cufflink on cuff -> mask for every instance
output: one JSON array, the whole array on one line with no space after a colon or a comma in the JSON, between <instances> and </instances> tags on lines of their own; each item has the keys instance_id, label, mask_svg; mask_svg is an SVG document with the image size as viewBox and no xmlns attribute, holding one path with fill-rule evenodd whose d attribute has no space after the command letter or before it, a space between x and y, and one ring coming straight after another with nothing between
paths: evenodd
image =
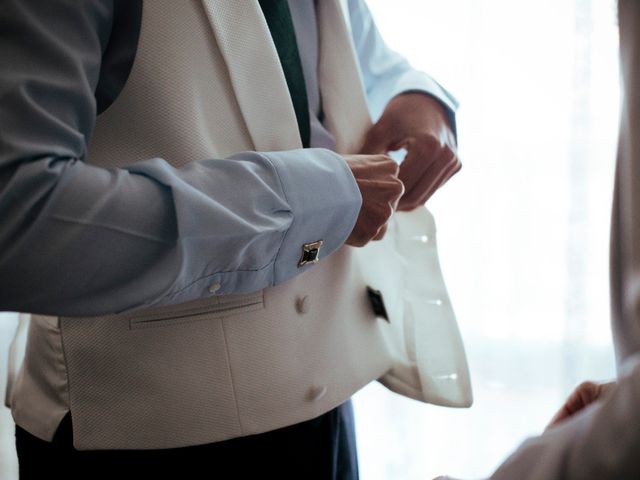
<instances>
[{"instance_id":1,"label":"cufflink on cuff","mask_svg":"<svg viewBox=\"0 0 640 480\"><path fill-rule=\"evenodd\" d=\"M320 249L323 244L323 240L319 240L311 243L304 244L302 248L303 252L298 264L298 267L302 267L306 264L311 264L319 262L319 253Z\"/></svg>"}]
</instances>

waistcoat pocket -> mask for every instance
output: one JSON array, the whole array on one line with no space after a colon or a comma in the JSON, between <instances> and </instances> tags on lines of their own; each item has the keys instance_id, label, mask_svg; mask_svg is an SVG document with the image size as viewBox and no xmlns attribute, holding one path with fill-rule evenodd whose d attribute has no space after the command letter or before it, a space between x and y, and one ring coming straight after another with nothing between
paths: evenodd
<instances>
[{"instance_id":1,"label":"waistcoat pocket","mask_svg":"<svg viewBox=\"0 0 640 480\"><path fill-rule=\"evenodd\" d=\"M176 305L162 307L161 309L148 310L129 316L129 329L154 328L228 317L235 315L264 309L264 295L261 291L255 293L239 295L221 295Z\"/></svg>"}]
</instances>

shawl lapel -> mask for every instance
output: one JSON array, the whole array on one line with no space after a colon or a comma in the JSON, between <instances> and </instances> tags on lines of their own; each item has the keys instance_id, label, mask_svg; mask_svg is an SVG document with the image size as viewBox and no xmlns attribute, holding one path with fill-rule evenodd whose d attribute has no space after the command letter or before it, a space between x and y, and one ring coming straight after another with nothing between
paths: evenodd
<instances>
[{"instance_id":1,"label":"shawl lapel","mask_svg":"<svg viewBox=\"0 0 640 480\"><path fill-rule=\"evenodd\" d=\"M367 105L360 71L349 28L346 22L345 14L339 0L319 0L317 4L317 12L319 35L319 80L326 126L336 137L336 150L340 153L358 153L362 144L366 133L372 124Z\"/></svg>"},{"instance_id":2,"label":"shawl lapel","mask_svg":"<svg viewBox=\"0 0 640 480\"><path fill-rule=\"evenodd\" d=\"M202 0L206 14L227 66L235 94L256 151L288 150L302 147L293 106L276 49L258 2L254 0L235 1L221 0ZM365 134L371 124L358 65L348 27L339 0L323 0L316 3L319 34L319 80L326 126L335 135L338 153L356 153L361 145Z\"/></svg>"},{"instance_id":3,"label":"shawl lapel","mask_svg":"<svg viewBox=\"0 0 640 480\"><path fill-rule=\"evenodd\" d=\"M272 151L302 148L295 113L279 58L267 25L257 0L230 1L226 0L201 0L228 70L235 95L256 151Z\"/></svg>"}]
</instances>

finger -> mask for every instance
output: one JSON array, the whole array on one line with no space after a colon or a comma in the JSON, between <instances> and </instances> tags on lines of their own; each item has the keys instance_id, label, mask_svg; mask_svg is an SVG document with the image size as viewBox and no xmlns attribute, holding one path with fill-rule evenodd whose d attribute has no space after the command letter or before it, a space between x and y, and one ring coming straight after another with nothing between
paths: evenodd
<instances>
[{"instance_id":1,"label":"finger","mask_svg":"<svg viewBox=\"0 0 640 480\"><path fill-rule=\"evenodd\" d=\"M394 205L401 197L405 191L403 183L394 177L388 177L384 180L376 179L357 179L356 181L363 197L363 203L369 203L390 204Z\"/></svg>"},{"instance_id":2,"label":"finger","mask_svg":"<svg viewBox=\"0 0 640 480\"><path fill-rule=\"evenodd\" d=\"M385 155L380 157L382 158L375 164L382 172L390 174L394 177L398 176L400 169L400 165L394 160L390 157Z\"/></svg>"},{"instance_id":3,"label":"finger","mask_svg":"<svg viewBox=\"0 0 640 480\"><path fill-rule=\"evenodd\" d=\"M404 194L405 188L404 190L404 185L400 182L398 190L396 191L396 195L390 203L391 207L394 212L398 210L399 208L400 202Z\"/></svg>"},{"instance_id":4,"label":"finger","mask_svg":"<svg viewBox=\"0 0 640 480\"><path fill-rule=\"evenodd\" d=\"M390 210L391 214L387 217L386 221L380 228L376 234L371 240L381 240L387 232L388 226L388 222L393 214L397 209L398 202L402 194L402 190L399 191L397 198L392 202L388 203Z\"/></svg>"},{"instance_id":5,"label":"finger","mask_svg":"<svg viewBox=\"0 0 640 480\"><path fill-rule=\"evenodd\" d=\"M588 381L579 385L569 397L566 402L567 410L573 414L598 400L607 394L615 384L615 382L607 383L596 383Z\"/></svg>"},{"instance_id":6,"label":"finger","mask_svg":"<svg viewBox=\"0 0 640 480\"><path fill-rule=\"evenodd\" d=\"M376 234L372 239L374 241L381 240L387 232L388 226L389 225L385 224L383 225L382 225Z\"/></svg>"},{"instance_id":7,"label":"finger","mask_svg":"<svg viewBox=\"0 0 640 480\"><path fill-rule=\"evenodd\" d=\"M456 155L451 148L442 145L437 138L431 135L426 135L419 138L412 139L405 147L407 150L407 154L401 166L399 177L405 184L408 193L419 185L424 190L425 175L437 165L441 168L444 167L443 162L447 162L448 159Z\"/></svg>"},{"instance_id":8,"label":"finger","mask_svg":"<svg viewBox=\"0 0 640 480\"><path fill-rule=\"evenodd\" d=\"M569 397L566 402L567 410L572 414L582 409L597 399L599 390L598 385L592 382L583 382Z\"/></svg>"},{"instance_id":9,"label":"finger","mask_svg":"<svg viewBox=\"0 0 640 480\"><path fill-rule=\"evenodd\" d=\"M422 204L442 185L457 172L463 167L455 154L451 154L451 156L442 162L438 162L437 164L433 164L425 174L420 185L417 185L406 194L410 197L421 197Z\"/></svg>"},{"instance_id":10,"label":"finger","mask_svg":"<svg viewBox=\"0 0 640 480\"><path fill-rule=\"evenodd\" d=\"M397 210L400 199L404 191L404 187L402 183L398 182L400 187L397 191L396 196L394 200L388 204L391 210L391 215L387 218L387 222L381 226L379 230L372 240L381 240L387 232L388 226L388 222L392 215Z\"/></svg>"},{"instance_id":11,"label":"finger","mask_svg":"<svg viewBox=\"0 0 640 480\"><path fill-rule=\"evenodd\" d=\"M461 170L462 164L457 160L450 170L446 171L444 175L435 182L428 190L421 201L421 205L422 204L426 203L431 196L438 190L452 177Z\"/></svg>"},{"instance_id":12,"label":"finger","mask_svg":"<svg viewBox=\"0 0 640 480\"><path fill-rule=\"evenodd\" d=\"M362 224L362 236L365 240L365 244L374 239L379 235L383 236L386 231L386 225L394 210L388 202L384 202L370 206L368 211L364 216Z\"/></svg>"},{"instance_id":13,"label":"finger","mask_svg":"<svg viewBox=\"0 0 640 480\"><path fill-rule=\"evenodd\" d=\"M613 381L614 382L609 382L598 384L598 398L600 398L609 394L617 384L617 382Z\"/></svg>"},{"instance_id":14,"label":"finger","mask_svg":"<svg viewBox=\"0 0 640 480\"><path fill-rule=\"evenodd\" d=\"M408 151L400 167L399 177L405 184L407 191L412 190L414 186L418 183L425 173L433 164L438 158L438 154L433 148L433 144L428 141L419 141L412 139L403 147Z\"/></svg>"},{"instance_id":15,"label":"finger","mask_svg":"<svg viewBox=\"0 0 640 480\"><path fill-rule=\"evenodd\" d=\"M441 186L456 173L460 170L461 164L455 156L446 166L434 165L424 173L420 181L413 186L410 190L406 191L397 208L402 211L412 210L417 207L423 205L433 194ZM441 169L439 173L434 173ZM432 177L435 174L435 178Z\"/></svg>"},{"instance_id":16,"label":"finger","mask_svg":"<svg viewBox=\"0 0 640 480\"><path fill-rule=\"evenodd\" d=\"M571 414L564 405L563 406L552 418L548 424L546 428L547 429L557 425L572 415Z\"/></svg>"},{"instance_id":17,"label":"finger","mask_svg":"<svg viewBox=\"0 0 640 480\"><path fill-rule=\"evenodd\" d=\"M557 425L581 410L598 399L601 391L601 386L592 382L583 382L571 393L560 410L556 413L548 424L547 428Z\"/></svg>"},{"instance_id":18,"label":"finger","mask_svg":"<svg viewBox=\"0 0 640 480\"><path fill-rule=\"evenodd\" d=\"M563 405L553 417L549 423L548 428L558 424L570 417L583 408L588 403L583 403L581 394L579 391L580 386L569 396Z\"/></svg>"},{"instance_id":19,"label":"finger","mask_svg":"<svg viewBox=\"0 0 640 480\"><path fill-rule=\"evenodd\" d=\"M544 430L551 428L560 424L569 418L573 416L576 412L569 409L570 408L565 404L552 418Z\"/></svg>"}]
</instances>

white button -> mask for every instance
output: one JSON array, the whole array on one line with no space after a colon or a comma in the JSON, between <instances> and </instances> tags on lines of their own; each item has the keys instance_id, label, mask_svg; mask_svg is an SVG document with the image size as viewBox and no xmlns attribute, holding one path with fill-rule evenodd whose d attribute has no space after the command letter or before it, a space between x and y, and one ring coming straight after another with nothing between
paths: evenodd
<instances>
[{"instance_id":1,"label":"white button","mask_svg":"<svg viewBox=\"0 0 640 480\"><path fill-rule=\"evenodd\" d=\"M214 282L216 283L211 284L208 288L209 293L215 293L221 288L221 284L218 282Z\"/></svg>"},{"instance_id":2,"label":"white button","mask_svg":"<svg viewBox=\"0 0 640 480\"><path fill-rule=\"evenodd\" d=\"M454 381L458 379L458 375L455 373L450 374L437 375L434 377L438 380L449 381Z\"/></svg>"},{"instance_id":3,"label":"white button","mask_svg":"<svg viewBox=\"0 0 640 480\"><path fill-rule=\"evenodd\" d=\"M325 395L327 391L327 387L325 386L313 386L309 391L308 396L309 400L314 401L316 401L320 399Z\"/></svg>"},{"instance_id":4,"label":"white button","mask_svg":"<svg viewBox=\"0 0 640 480\"><path fill-rule=\"evenodd\" d=\"M442 306L443 303L441 299L430 299L426 301L429 303L438 306Z\"/></svg>"},{"instance_id":5,"label":"white button","mask_svg":"<svg viewBox=\"0 0 640 480\"><path fill-rule=\"evenodd\" d=\"M422 243L428 243L430 239L428 235L415 235L417 236L413 236L412 239L418 241Z\"/></svg>"},{"instance_id":6,"label":"white button","mask_svg":"<svg viewBox=\"0 0 640 480\"><path fill-rule=\"evenodd\" d=\"M297 298L295 303L296 311L300 314L305 314L309 312L310 306L310 302L308 296L302 296L304 297L299 297Z\"/></svg>"}]
</instances>

